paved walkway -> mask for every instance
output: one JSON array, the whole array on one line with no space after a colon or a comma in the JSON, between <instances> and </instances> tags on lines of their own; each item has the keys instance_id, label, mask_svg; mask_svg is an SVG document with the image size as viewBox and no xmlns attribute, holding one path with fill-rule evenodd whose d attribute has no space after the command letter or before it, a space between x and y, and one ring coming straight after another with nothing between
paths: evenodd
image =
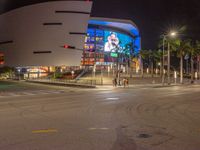
<instances>
[{"instance_id":1,"label":"paved walkway","mask_svg":"<svg viewBox=\"0 0 200 150\"><path fill-rule=\"evenodd\" d=\"M177 84L173 83L172 82L169 86L166 82L164 85L162 83L148 84L131 84L125 87L126 88L138 88L142 89L153 88L163 88L167 87L180 86L189 86L194 85L192 86L199 85L200 85L200 81L197 81L192 84L189 82L185 82L184 84L176 83ZM99 89L109 89L120 88L124 88L123 85L115 87L112 86L114 85L109 84L111 85L107 85L95 86Z\"/></svg>"}]
</instances>

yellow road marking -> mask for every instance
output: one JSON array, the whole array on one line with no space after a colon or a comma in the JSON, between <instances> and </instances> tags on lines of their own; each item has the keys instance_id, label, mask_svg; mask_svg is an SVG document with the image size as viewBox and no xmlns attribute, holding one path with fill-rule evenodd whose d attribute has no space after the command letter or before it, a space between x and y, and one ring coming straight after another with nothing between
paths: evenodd
<instances>
[{"instance_id":1,"label":"yellow road marking","mask_svg":"<svg viewBox=\"0 0 200 150\"><path fill-rule=\"evenodd\" d=\"M89 130L109 130L109 128L89 128Z\"/></svg>"},{"instance_id":2,"label":"yellow road marking","mask_svg":"<svg viewBox=\"0 0 200 150\"><path fill-rule=\"evenodd\" d=\"M44 129L42 130L34 130L31 132L35 134L44 133L54 133L59 131L55 129Z\"/></svg>"}]
</instances>

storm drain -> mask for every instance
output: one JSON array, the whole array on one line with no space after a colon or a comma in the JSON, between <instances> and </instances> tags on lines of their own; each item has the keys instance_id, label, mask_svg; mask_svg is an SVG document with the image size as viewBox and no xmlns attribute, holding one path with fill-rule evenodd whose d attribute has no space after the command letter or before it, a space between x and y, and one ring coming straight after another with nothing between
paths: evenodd
<instances>
[{"instance_id":1,"label":"storm drain","mask_svg":"<svg viewBox=\"0 0 200 150\"><path fill-rule=\"evenodd\" d=\"M136 137L141 138L149 138L153 136L149 134L147 134L141 133L143 134L140 134Z\"/></svg>"}]
</instances>

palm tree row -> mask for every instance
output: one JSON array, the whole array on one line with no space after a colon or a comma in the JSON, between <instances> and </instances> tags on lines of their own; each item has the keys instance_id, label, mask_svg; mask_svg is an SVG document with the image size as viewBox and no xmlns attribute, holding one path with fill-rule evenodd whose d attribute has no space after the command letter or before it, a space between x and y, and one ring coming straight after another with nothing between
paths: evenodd
<instances>
[{"instance_id":1,"label":"palm tree row","mask_svg":"<svg viewBox=\"0 0 200 150\"><path fill-rule=\"evenodd\" d=\"M180 83L183 83L183 66L184 58L190 59L191 67L191 81L193 84L194 78L194 63L200 55L200 41L194 41L190 39L183 40L177 39L166 39L166 43L169 43L171 52L175 58L180 60L180 65L179 63L180 72L179 70L180 76ZM160 63L160 72L162 75L162 70L165 68L162 68L163 64L161 63L163 62L162 60L163 54L161 50L142 50L141 49L140 54L142 61L142 77L143 75L143 67L146 61L149 69L150 66L152 75L153 77L154 64L158 64L159 61ZM200 66L200 62L198 65ZM168 44L164 44L166 45ZM164 55L166 55L165 53Z\"/></svg>"},{"instance_id":2,"label":"palm tree row","mask_svg":"<svg viewBox=\"0 0 200 150\"><path fill-rule=\"evenodd\" d=\"M140 52L142 67L141 66L142 78L144 74L144 66L147 65L147 68L152 68L150 69L151 71L150 70L151 74L152 78L153 76L155 65L157 69L157 66L158 62L162 62L162 51L160 50L141 50Z\"/></svg>"}]
</instances>

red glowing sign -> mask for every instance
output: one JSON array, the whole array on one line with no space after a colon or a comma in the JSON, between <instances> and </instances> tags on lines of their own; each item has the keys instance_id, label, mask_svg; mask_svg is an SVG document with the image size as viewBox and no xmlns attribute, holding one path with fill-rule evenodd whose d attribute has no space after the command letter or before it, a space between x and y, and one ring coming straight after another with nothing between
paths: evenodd
<instances>
[{"instance_id":1,"label":"red glowing sign","mask_svg":"<svg viewBox=\"0 0 200 150\"><path fill-rule=\"evenodd\" d=\"M69 45L66 45L65 43L64 48L69 48Z\"/></svg>"},{"instance_id":2,"label":"red glowing sign","mask_svg":"<svg viewBox=\"0 0 200 150\"><path fill-rule=\"evenodd\" d=\"M72 46L65 44L63 47L67 49L75 49L75 46Z\"/></svg>"},{"instance_id":3,"label":"red glowing sign","mask_svg":"<svg viewBox=\"0 0 200 150\"><path fill-rule=\"evenodd\" d=\"M3 65L4 63L4 54L2 53L0 53L0 65Z\"/></svg>"}]
</instances>

